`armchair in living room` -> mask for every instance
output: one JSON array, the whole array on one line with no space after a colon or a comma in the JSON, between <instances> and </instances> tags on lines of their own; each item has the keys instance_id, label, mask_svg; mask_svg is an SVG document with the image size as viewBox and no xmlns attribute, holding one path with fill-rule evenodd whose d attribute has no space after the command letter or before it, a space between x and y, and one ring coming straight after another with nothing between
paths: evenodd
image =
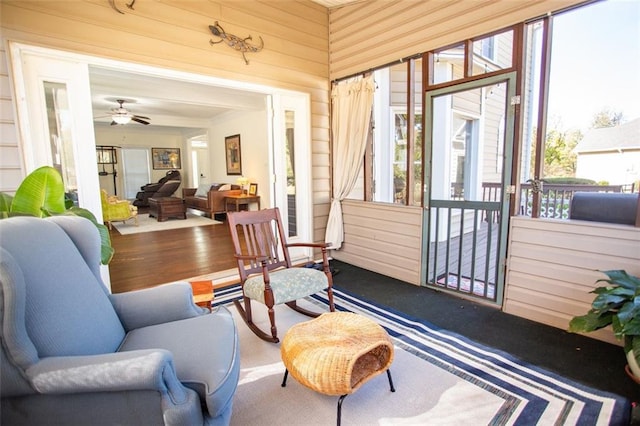
<instances>
[{"instance_id":1,"label":"armchair in living room","mask_svg":"<svg viewBox=\"0 0 640 426\"><path fill-rule=\"evenodd\" d=\"M100 235L91 221L80 217L56 216L44 219L23 216L0 220L0 328L1 332L0 361L2 376L0 383L0 424L127 425L229 425L233 398L238 383L240 367L237 329L231 314L225 307L219 307L210 312L193 304L191 286L186 282L163 285L126 293L110 294L100 278Z\"/></svg>"},{"instance_id":2,"label":"armchair in living room","mask_svg":"<svg viewBox=\"0 0 640 426\"><path fill-rule=\"evenodd\" d=\"M141 190L136 194L136 198L133 203L135 206L142 207L149 207L149 198L168 197L172 196L175 191L177 190L181 183L181 173L177 170L173 170L166 173L167 174L156 183L151 183L141 186Z\"/></svg>"},{"instance_id":3,"label":"armchair in living room","mask_svg":"<svg viewBox=\"0 0 640 426\"><path fill-rule=\"evenodd\" d=\"M138 225L137 214L138 214L137 207L133 205L127 200L120 200L114 196L109 196L103 188L101 191L101 201L103 218L103 222L112 230L112 222L125 222L128 220L133 219L136 226Z\"/></svg>"}]
</instances>

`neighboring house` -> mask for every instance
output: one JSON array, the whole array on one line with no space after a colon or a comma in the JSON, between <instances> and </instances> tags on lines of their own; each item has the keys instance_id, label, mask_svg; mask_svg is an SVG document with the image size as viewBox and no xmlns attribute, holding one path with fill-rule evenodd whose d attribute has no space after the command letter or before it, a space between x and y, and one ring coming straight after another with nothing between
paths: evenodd
<instances>
[{"instance_id":1,"label":"neighboring house","mask_svg":"<svg viewBox=\"0 0 640 426\"><path fill-rule=\"evenodd\" d=\"M307 134L295 137L296 155L308 148L304 161L298 164L310 174L304 183L296 181L297 194L308 198L299 215L309 219L304 227L315 242L323 242L335 177L332 164L330 88L333 81L376 69L423 52L460 45L464 42L583 2L579 0L543 0L535 2L500 0L489 2L444 2L440 0L361 1L331 10L307 0L174 2L141 1L123 15L113 11L108 0L75 1L51 0L45 2L1 0L0 5L0 190L13 191L31 168L40 153L24 142L29 135L21 132L16 114L26 103L23 92L16 93L11 73L22 68L20 58L13 57L10 41L115 62L115 66L130 69L143 65L158 74L202 81L215 78L277 94L291 92L304 97L299 114ZM571 316L586 311L598 269L624 269L640 275L640 228L626 228L596 224L510 218L500 215L506 221L511 220L509 231L499 235L509 247L509 258L497 260L506 272L505 286L496 293L504 311L563 328ZM421 286L424 261L423 244L426 211L421 206L365 201L361 198L344 201L345 242L341 250L331 252L334 258ZM230 34L261 36L265 49L249 56L250 64L246 64L239 53L223 44L211 46L208 26L218 20ZM220 161L224 136L256 131L255 121L236 117L223 123L209 123L209 142L219 145L210 153L212 161ZM501 112L485 110L493 105L479 100L455 107L460 119L449 130L465 128L460 120L479 119L482 105L486 122L501 123ZM75 140L79 153L79 165L96 172L94 140ZM270 133L255 136L270 140L284 151L286 140L282 116L274 115L282 123L260 123ZM266 174L260 191L271 191L269 205L281 205L274 186L287 184L287 173L282 180ZM263 150L246 150L255 167L281 161L263 146ZM467 183L467 175L454 167L444 174L441 187L448 196L452 183ZM477 158L486 162L477 170L496 171L503 154L495 143L490 155ZM456 157L472 154L464 143L469 134L455 131L450 135ZM287 112L294 108L275 95L272 104ZM98 176L89 182L99 205ZM389 114L403 114L403 106L389 103ZM496 139L503 128L491 134L478 131L478 138ZM481 56L494 56L489 45L482 48ZM73 111L76 123L86 111ZM457 62L475 65L476 60Z\"/></svg>"},{"instance_id":2,"label":"neighboring house","mask_svg":"<svg viewBox=\"0 0 640 426\"><path fill-rule=\"evenodd\" d=\"M574 150L577 155L577 165L576 176L580 178L587 178L599 182L605 182L611 185L630 185L640 180L640 117L629 122L613 127L592 129L587 132Z\"/></svg>"}]
</instances>

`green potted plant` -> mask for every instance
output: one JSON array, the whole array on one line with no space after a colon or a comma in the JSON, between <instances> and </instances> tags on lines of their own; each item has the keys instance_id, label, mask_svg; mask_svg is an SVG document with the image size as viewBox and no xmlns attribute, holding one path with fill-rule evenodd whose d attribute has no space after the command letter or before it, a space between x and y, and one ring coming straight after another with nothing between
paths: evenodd
<instances>
[{"instance_id":1,"label":"green potted plant","mask_svg":"<svg viewBox=\"0 0 640 426\"><path fill-rule=\"evenodd\" d=\"M45 217L55 215L69 215L80 216L92 221L99 231L101 238L101 263L107 265L112 258L114 253L107 227L97 221L95 217L89 210L75 206L71 201L65 198L64 183L60 174L54 167L44 166L35 170L25 178L16 191L14 196L4 193L0 193L0 219L16 216L27 215L38 217Z\"/></svg>"},{"instance_id":2,"label":"green potted plant","mask_svg":"<svg viewBox=\"0 0 640 426\"><path fill-rule=\"evenodd\" d=\"M640 278L630 275L625 270L610 270L602 272L609 278L597 280L596 283L605 281L608 285L596 288L591 292L597 295L593 301L590 309L587 314L575 317L569 322L569 332L590 332L606 327L610 325L616 337L624 340L624 350L627 358L628 366L635 380L640 383Z\"/></svg>"}]
</instances>

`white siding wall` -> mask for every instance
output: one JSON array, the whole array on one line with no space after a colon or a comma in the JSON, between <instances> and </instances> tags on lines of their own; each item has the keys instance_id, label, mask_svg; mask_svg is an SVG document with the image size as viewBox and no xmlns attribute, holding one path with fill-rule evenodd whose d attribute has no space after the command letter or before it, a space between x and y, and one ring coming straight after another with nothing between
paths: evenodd
<instances>
[{"instance_id":1,"label":"white siding wall","mask_svg":"<svg viewBox=\"0 0 640 426\"><path fill-rule=\"evenodd\" d=\"M422 209L418 207L405 207L392 204L377 203L346 200L343 204L343 210L345 237L345 241L341 249L332 251L332 256L336 259L413 284L419 284L420 272L420 249L422 238Z\"/></svg>"},{"instance_id":2,"label":"white siding wall","mask_svg":"<svg viewBox=\"0 0 640 426\"><path fill-rule=\"evenodd\" d=\"M586 314L595 295L590 293L597 285L596 280L606 277L597 270L623 269L633 275L640 276L640 228L621 225L581 221L546 220L517 217L512 219L510 228L507 279L504 308L506 312L566 330L569 322L573 316ZM605 341L616 342L612 334L608 330L590 334Z\"/></svg>"},{"instance_id":3,"label":"white siding wall","mask_svg":"<svg viewBox=\"0 0 640 426\"><path fill-rule=\"evenodd\" d=\"M23 167L17 135L17 128L15 124L15 110L12 100L9 75L4 46L0 46L0 191L3 192L13 193L17 188L22 180L24 175Z\"/></svg>"}]
</instances>

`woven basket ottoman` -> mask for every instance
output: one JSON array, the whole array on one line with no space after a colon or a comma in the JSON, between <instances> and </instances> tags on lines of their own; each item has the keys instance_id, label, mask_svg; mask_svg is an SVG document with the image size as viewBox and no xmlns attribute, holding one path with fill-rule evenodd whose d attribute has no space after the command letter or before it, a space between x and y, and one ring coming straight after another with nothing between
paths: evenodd
<instances>
[{"instance_id":1,"label":"woven basket ottoman","mask_svg":"<svg viewBox=\"0 0 640 426\"><path fill-rule=\"evenodd\" d=\"M323 394L340 396L337 408L337 425L341 423L341 405L345 397L354 392L361 386L372 378L386 371L391 391L395 392L389 368L394 356L394 347L387 333L380 325L361 315L345 312L331 312L322 314L318 318L294 325L286 333L281 344L281 356L286 369L282 384L284 388L289 373L304 386Z\"/></svg>"}]
</instances>

